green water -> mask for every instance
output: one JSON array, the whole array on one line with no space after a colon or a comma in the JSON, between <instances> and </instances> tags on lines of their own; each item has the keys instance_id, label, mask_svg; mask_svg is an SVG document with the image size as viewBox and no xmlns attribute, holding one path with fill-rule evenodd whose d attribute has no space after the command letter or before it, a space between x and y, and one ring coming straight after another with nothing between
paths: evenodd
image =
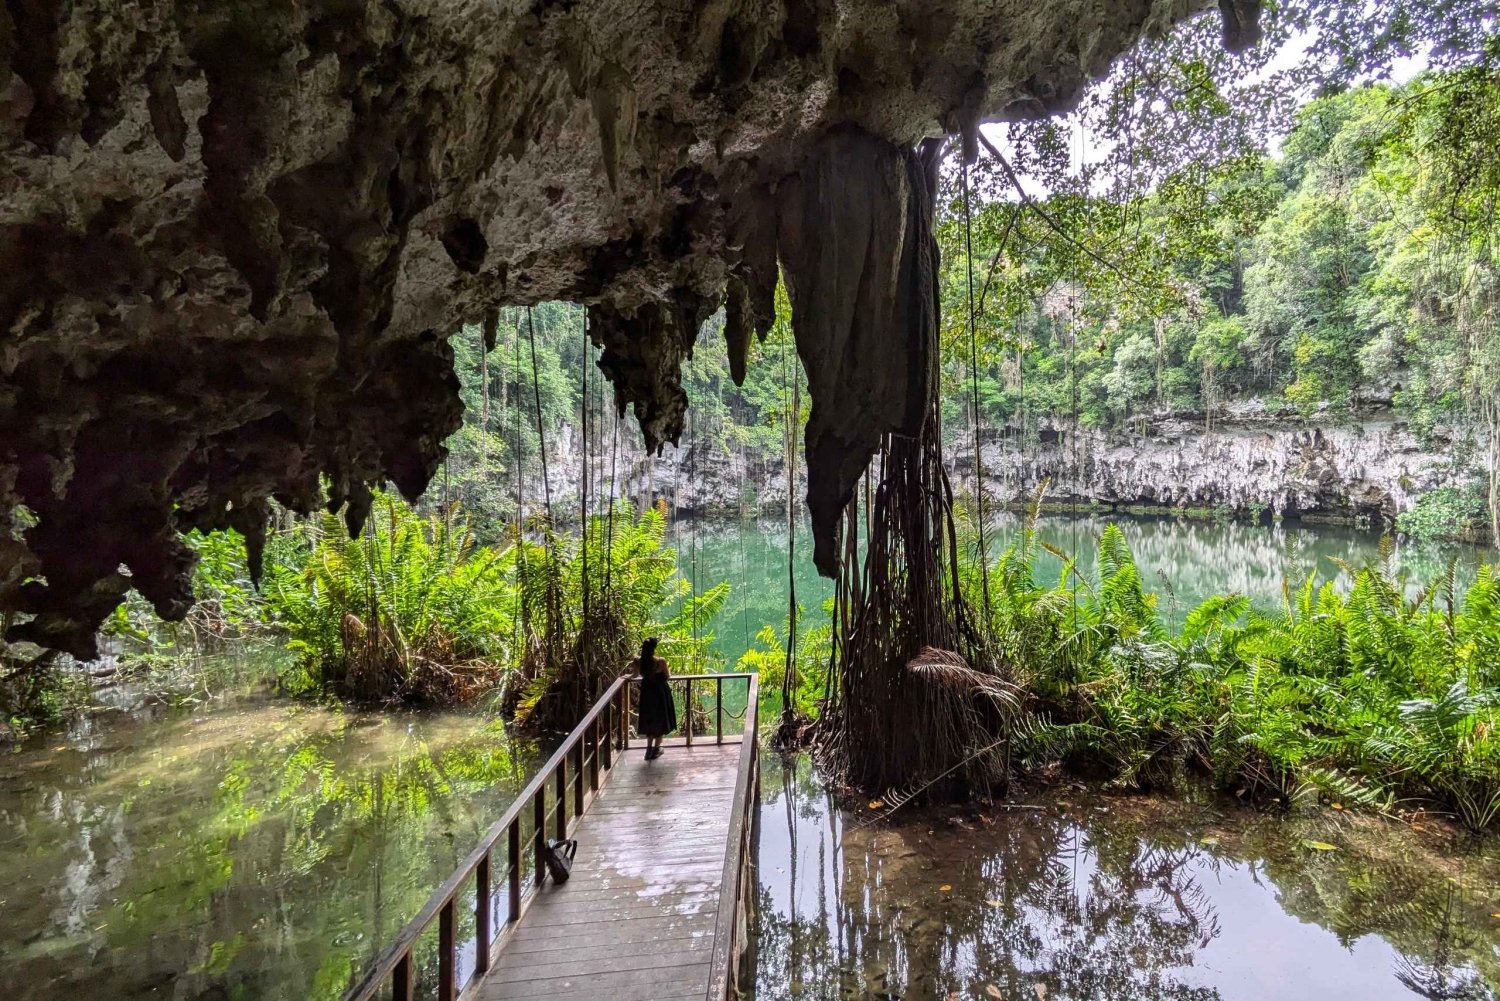
<instances>
[{"instance_id":1,"label":"green water","mask_svg":"<svg viewBox=\"0 0 1500 1001\"><path fill-rule=\"evenodd\" d=\"M1357 566L1380 559L1382 540L1378 534L1341 527L1288 524L1267 526L1167 518L1043 517L1038 524L1039 540L1074 556L1082 573L1093 575L1097 537L1111 521L1122 526L1149 587L1159 592L1158 609L1168 621L1176 623L1195 605L1211 595L1232 591L1244 594L1266 609L1278 608L1287 568L1299 582L1312 567L1325 580L1340 575L1331 557ZM704 631L713 636L712 649L732 667L763 626L770 625L784 635L788 608L788 540L785 522L766 521L722 524L678 523L671 532L682 574L691 580L695 567L700 589L722 580L730 581L731 593L724 610ZM1479 563L1496 561L1494 552L1480 547L1393 540L1392 566L1407 578L1412 595L1443 573L1450 558L1457 558L1460 583L1471 581ZM811 563L811 536L803 523L794 542L792 580L805 615L817 614L833 591L831 582L818 576ZM987 547L993 559L1011 542L1021 524L1015 515L1000 515L987 529ZM1036 560L1042 583L1055 583L1063 565L1057 556L1042 551Z\"/></svg>"},{"instance_id":2,"label":"green water","mask_svg":"<svg viewBox=\"0 0 1500 1001\"><path fill-rule=\"evenodd\" d=\"M511 744L501 727L469 713L359 713L249 694L218 700L194 711L135 708L80 721L72 727L0 753L0 976L9 1001L52 999L336 999L368 960L393 937L470 850L527 779L532 754Z\"/></svg>"},{"instance_id":3,"label":"green water","mask_svg":"<svg viewBox=\"0 0 1500 1001\"><path fill-rule=\"evenodd\" d=\"M804 757L781 759L767 752L764 756L758 853L757 1001L843 1001L856 998L925 1001L1407 1001L1414 998L1490 1001L1500 998L1500 844L1469 841L1447 828L1416 829L1391 821L1326 810L1288 816L1260 813L1208 795L1173 801L1055 786L988 807L901 813L891 822L872 823L863 803L841 809Z\"/></svg>"}]
</instances>

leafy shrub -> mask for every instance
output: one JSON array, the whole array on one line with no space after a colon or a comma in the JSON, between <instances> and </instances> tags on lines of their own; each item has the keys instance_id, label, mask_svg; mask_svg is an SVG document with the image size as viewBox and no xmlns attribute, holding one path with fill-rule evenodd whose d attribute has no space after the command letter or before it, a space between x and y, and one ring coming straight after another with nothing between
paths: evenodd
<instances>
[{"instance_id":1,"label":"leafy shrub","mask_svg":"<svg viewBox=\"0 0 1500 1001\"><path fill-rule=\"evenodd\" d=\"M243 536L232 530L211 533L189 532L181 538L199 556L194 572L194 604L181 623L162 622L146 600L133 590L104 624L103 633L121 640L129 662L153 658L196 658L222 650L226 643L266 632L266 609L250 578ZM266 566L298 567L306 560L309 546L305 532L299 527L268 533L264 561Z\"/></svg>"},{"instance_id":2,"label":"leafy shrub","mask_svg":"<svg viewBox=\"0 0 1500 1001\"><path fill-rule=\"evenodd\" d=\"M1445 804L1466 826L1481 829L1500 821L1500 583L1496 568L1482 567L1467 594L1458 594L1454 564L1414 601L1393 571L1390 547L1374 565L1356 567L1335 561L1351 583L1346 594L1309 572L1284 584L1284 607L1274 614L1255 610L1242 595L1214 596L1189 612L1175 636L1164 627L1121 532L1110 525L1098 541L1098 578L1081 578L1070 555L1053 549L1065 567L1057 587L1039 587L1033 568L1038 546L1030 520L990 573L994 594L986 627L1030 699L1031 719L1016 733L1018 758L1035 765L1058 759L1105 770L1123 782L1140 785L1169 783L1187 767L1202 767L1228 790L1294 802L1318 797L1353 806L1385 810L1398 795ZM974 574L966 570L963 581L975 608Z\"/></svg>"},{"instance_id":3,"label":"leafy shrub","mask_svg":"<svg viewBox=\"0 0 1500 1001\"><path fill-rule=\"evenodd\" d=\"M827 683L829 663L833 640L833 600L824 602L825 616L808 619L799 606L798 620L805 623L797 638L791 699L794 715L804 718L817 718ZM736 670L757 673L763 698L779 707L787 666L787 653L783 638L786 634L785 620L780 628L767 624L756 633L750 647L741 655Z\"/></svg>"},{"instance_id":4,"label":"leafy shrub","mask_svg":"<svg viewBox=\"0 0 1500 1001\"><path fill-rule=\"evenodd\" d=\"M503 706L537 727L570 728L608 683L631 668L642 638L651 634L660 637L660 653L676 664L703 664L714 638L710 625L730 594L725 582L694 596L691 584L678 573L676 553L664 545L666 522L664 511L651 507L636 517L627 507L612 516L595 516L588 521L587 536L560 536L547 528L540 539L522 541L516 551L523 555L518 565L513 559L513 581L522 599L510 627L516 637L511 663L516 669L499 696Z\"/></svg>"},{"instance_id":5,"label":"leafy shrub","mask_svg":"<svg viewBox=\"0 0 1500 1001\"><path fill-rule=\"evenodd\" d=\"M1437 488L1423 495L1412 509L1398 515L1397 526L1402 533L1420 539L1475 539L1482 533L1486 514L1485 500L1479 488L1473 484L1463 487L1446 486Z\"/></svg>"},{"instance_id":6,"label":"leafy shrub","mask_svg":"<svg viewBox=\"0 0 1500 1001\"><path fill-rule=\"evenodd\" d=\"M422 518L392 499L381 498L363 535L350 540L332 515L324 521L321 538L303 568L272 568L267 580L266 600L274 619L290 633L289 647L298 654L310 679L358 698L445 702L465 699L492 685L509 654L504 645L516 608L516 594L506 574L512 551L479 547L462 516Z\"/></svg>"}]
</instances>

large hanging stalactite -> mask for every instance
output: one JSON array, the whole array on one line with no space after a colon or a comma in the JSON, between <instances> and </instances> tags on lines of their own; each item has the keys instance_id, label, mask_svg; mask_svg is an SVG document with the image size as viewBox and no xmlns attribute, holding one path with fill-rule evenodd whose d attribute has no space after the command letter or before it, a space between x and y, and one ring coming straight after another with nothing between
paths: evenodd
<instances>
[{"instance_id":1,"label":"large hanging stalactite","mask_svg":"<svg viewBox=\"0 0 1500 1001\"><path fill-rule=\"evenodd\" d=\"M998 719L1002 683L969 667L960 651L976 648L963 626L965 609L953 588L951 498L942 464L938 410L938 248L932 232L939 160L944 143L927 141L919 150L897 148L856 132L830 137L797 181L784 187L779 238L797 342L815 402L807 429L809 493L818 568L830 576L840 568L840 523L873 453L881 457L862 582L850 595L856 603L839 622L838 669L841 699L822 725L823 747L836 773L852 784L878 791L946 777L960 784L984 768L956 769Z\"/></svg>"},{"instance_id":2,"label":"large hanging stalactite","mask_svg":"<svg viewBox=\"0 0 1500 1001\"><path fill-rule=\"evenodd\" d=\"M936 245L932 235L934 174L940 142L927 141L919 154L856 130L829 135L799 174L785 181L779 194L778 248L793 312L792 323L813 404L806 431L808 498L814 537L814 561L821 573L833 577L837 568L837 525L858 481L886 432L912 437L920 433L937 388Z\"/></svg>"}]
</instances>

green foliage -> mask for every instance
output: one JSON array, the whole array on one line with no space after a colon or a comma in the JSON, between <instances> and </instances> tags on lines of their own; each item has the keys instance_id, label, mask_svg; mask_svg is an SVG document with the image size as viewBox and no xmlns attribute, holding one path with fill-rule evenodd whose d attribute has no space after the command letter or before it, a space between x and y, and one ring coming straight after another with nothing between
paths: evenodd
<instances>
[{"instance_id":1,"label":"green foliage","mask_svg":"<svg viewBox=\"0 0 1500 1001\"><path fill-rule=\"evenodd\" d=\"M518 492L529 518L541 510L544 499L537 409L552 475L553 517L564 523L577 521L579 477L568 477L564 488L557 483L561 458L578 463L586 405L590 435L587 452L596 477L627 476L631 445L640 441L633 417L616 418L610 387L597 367L599 351L587 341L581 309L574 304L553 302L526 309L512 308L501 311L493 350L485 351L481 327L466 327L452 338L461 397L465 403L464 424L446 442L450 456L429 491L434 511L450 500L464 504L480 542L493 543L509 537L508 523L515 521ZM777 291L777 320L765 339L751 341L744 386L733 384L723 343L722 314L715 314L699 329L697 350L682 364L681 381L690 403L682 446L694 446L709 455L740 454L758 468L780 462L785 450L785 422L799 384L804 412L794 418L804 422L810 402L791 332L790 307L783 288ZM740 507L755 508L760 497L748 487ZM602 495L607 484L596 478L590 500Z\"/></svg>"},{"instance_id":2,"label":"green foliage","mask_svg":"<svg viewBox=\"0 0 1500 1001\"><path fill-rule=\"evenodd\" d=\"M1061 758L1136 785L1167 785L1188 768L1208 770L1225 789L1296 803L1309 797L1374 809L1389 809L1395 797L1415 797L1444 804L1465 824L1479 830L1500 820L1500 581L1494 568L1484 567L1466 594L1458 594L1452 567L1412 601L1387 558L1362 568L1342 564L1344 590L1289 562L1285 607L1277 614L1258 613L1242 595L1215 596L1188 612L1175 636L1164 626L1121 532L1112 525L1098 539L1098 577L1080 578L1068 553L1054 551L1066 568L1057 587L1040 587L1033 569L1038 547L1030 523L992 568L993 599L987 626L1031 701L1032 720L1017 731L1018 757L1033 764ZM975 608L981 607L971 570L963 578Z\"/></svg>"},{"instance_id":3,"label":"green foliage","mask_svg":"<svg viewBox=\"0 0 1500 1001\"><path fill-rule=\"evenodd\" d=\"M520 682L515 708L526 715L577 663L555 651L577 651L584 635L605 629L618 638L605 669L616 673L627 668L629 646L650 632L661 636L664 655L700 663L714 638L710 626L729 594L727 582L696 595L677 571L676 553L664 546L665 517L657 510L592 518L588 527L587 556L583 537L551 531L499 547L480 546L460 509L423 517L390 497L381 497L366 532L351 541L333 518L325 520L321 539L302 568L278 567L268 577L265 603L299 657L307 685L331 686L358 698L452 702L469 698L515 676ZM585 588L594 613L608 613L608 624L582 618Z\"/></svg>"},{"instance_id":4,"label":"green foliage","mask_svg":"<svg viewBox=\"0 0 1500 1001\"><path fill-rule=\"evenodd\" d=\"M1477 487L1460 488L1443 486L1424 494L1413 508L1398 516L1397 525L1402 533L1420 539L1472 539L1481 533L1486 514L1484 498Z\"/></svg>"},{"instance_id":5,"label":"green foliage","mask_svg":"<svg viewBox=\"0 0 1500 1001\"><path fill-rule=\"evenodd\" d=\"M13 650L0 648L0 745L8 737L21 736L34 729L54 724L92 704L92 685L87 675L73 666L60 666L56 658L44 658L41 662L31 663L16 656Z\"/></svg>"},{"instance_id":6,"label":"green foliage","mask_svg":"<svg viewBox=\"0 0 1500 1001\"><path fill-rule=\"evenodd\" d=\"M265 608L250 578L243 538L233 530L205 534L197 531L183 535L183 541L199 555L193 582L195 603L181 623L164 623L140 594L132 590L103 626L103 633L121 640L129 661L182 657L197 658L223 650L227 642L252 638L265 632ZM269 532L265 554L265 566L300 566L308 554L306 535L296 527Z\"/></svg>"},{"instance_id":7,"label":"green foliage","mask_svg":"<svg viewBox=\"0 0 1500 1001\"><path fill-rule=\"evenodd\" d=\"M444 702L465 699L493 682L506 655L503 643L516 609L516 595L507 578L506 563L514 563L511 551L480 547L462 517L421 518L392 498L380 498L366 532L350 540L332 515L324 521L321 538L303 568L273 567L267 582L266 600L273 618L290 633L289 647L298 654L310 678L360 698Z\"/></svg>"},{"instance_id":8,"label":"green foliage","mask_svg":"<svg viewBox=\"0 0 1500 1001\"><path fill-rule=\"evenodd\" d=\"M832 599L824 604L825 615L808 617L799 604L797 620L804 624L798 633L792 667L794 674L791 692L794 713L801 718L814 719L818 717L826 689L833 642ZM755 634L752 644L740 658L735 670L758 673L763 700L768 704L764 714L769 717L780 710L781 692L787 669L787 653L783 639L787 632L787 622L778 627L768 623Z\"/></svg>"},{"instance_id":9,"label":"green foliage","mask_svg":"<svg viewBox=\"0 0 1500 1001\"><path fill-rule=\"evenodd\" d=\"M1013 193L984 178L1000 172L983 159L971 186L978 329L977 372L971 371L966 231L955 178L950 178L942 218L946 420L952 426L969 425L976 381L982 421L1030 430L1039 419L1077 418L1084 425L1118 427L1161 407L1215 415L1229 400L1259 397L1307 414L1348 404L1359 389L1391 394L1420 431L1466 418L1488 421L1483 402L1500 394L1500 353L1492 327L1500 292L1494 253L1493 207L1499 186L1491 153L1500 137L1500 73L1480 66L1422 76L1400 87L1370 85L1316 99L1298 111L1276 158L1248 153L1201 170L1184 164L1175 173L1153 174L1155 188L1114 186L1104 196L1042 156L1028 165L1054 192L1044 206L1063 234L1034 212L1018 212ZM1161 167L1110 161L1115 180Z\"/></svg>"}]
</instances>

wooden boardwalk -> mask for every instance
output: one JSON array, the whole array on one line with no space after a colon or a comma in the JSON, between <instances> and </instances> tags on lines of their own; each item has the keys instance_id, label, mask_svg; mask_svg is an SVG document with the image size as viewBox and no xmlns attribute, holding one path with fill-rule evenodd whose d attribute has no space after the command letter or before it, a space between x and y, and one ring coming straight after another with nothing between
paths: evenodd
<instances>
[{"instance_id":1,"label":"wooden boardwalk","mask_svg":"<svg viewBox=\"0 0 1500 1001\"><path fill-rule=\"evenodd\" d=\"M632 678L615 680L454 872L346 993L343 1001L410 1001L420 993L444 1001L505 1001L511 999L646 1001L722 1001L739 996L754 898L752 873L759 781L757 727L758 684L754 674L678 675L684 718L695 720L696 737L671 740L663 757L647 763L642 746L632 746ZM560 886L544 877L540 860L546 841L567 836L580 842L571 879ZM726 732L725 683L745 685L742 730Z\"/></svg>"},{"instance_id":2,"label":"wooden boardwalk","mask_svg":"<svg viewBox=\"0 0 1500 1001\"><path fill-rule=\"evenodd\" d=\"M616 1001L659 1001L705 997L708 988L726 852L726 835L733 810L740 745L698 744L692 747L670 745L661 759L646 762L641 748L630 749L573 834L580 844L572 878L562 886L545 883L506 942L477 996L485 1001L538 998L578 1001L607 997Z\"/></svg>"}]
</instances>

